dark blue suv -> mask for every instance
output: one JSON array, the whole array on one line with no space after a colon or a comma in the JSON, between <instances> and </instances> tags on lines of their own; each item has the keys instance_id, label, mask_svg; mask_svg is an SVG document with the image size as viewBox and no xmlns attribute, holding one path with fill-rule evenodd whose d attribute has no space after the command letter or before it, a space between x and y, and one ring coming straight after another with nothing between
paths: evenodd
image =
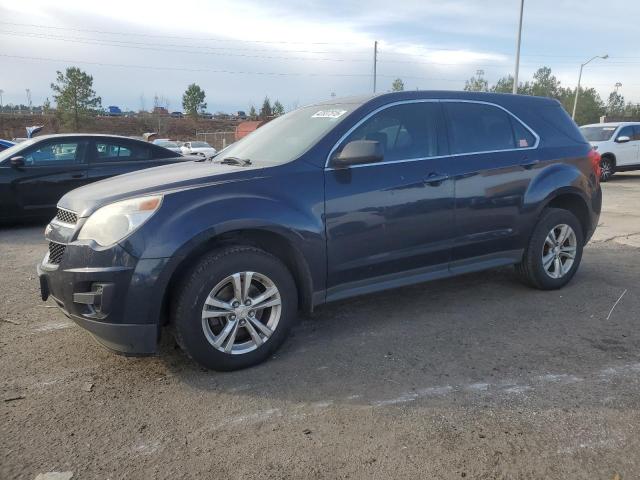
<instances>
[{"instance_id":1,"label":"dark blue suv","mask_svg":"<svg viewBox=\"0 0 640 480\"><path fill-rule=\"evenodd\" d=\"M51 295L66 314L110 349L129 354L154 354L162 326L170 326L179 345L200 364L213 369L230 370L250 366L267 358L285 339L299 311L344 298L511 264L528 284L539 289L558 289L575 275L585 244L593 233L600 213L599 158L557 101L533 97L462 92L421 92L415 91L333 101L299 109L274 120L219 153L215 159L172 165L123 175L74 190L60 199L58 214L46 229L49 251L38 268L43 300Z\"/></svg>"}]
</instances>

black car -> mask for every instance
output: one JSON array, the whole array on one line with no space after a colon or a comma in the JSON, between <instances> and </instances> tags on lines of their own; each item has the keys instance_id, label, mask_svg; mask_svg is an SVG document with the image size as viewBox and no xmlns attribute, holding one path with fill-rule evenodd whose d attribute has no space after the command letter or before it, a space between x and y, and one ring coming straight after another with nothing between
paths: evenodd
<instances>
[{"instance_id":1,"label":"black car","mask_svg":"<svg viewBox=\"0 0 640 480\"><path fill-rule=\"evenodd\" d=\"M67 192L85 184L117 175L151 167L190 160L164 148L142 141L120 136L89 134L65 134L40 136L15 145L0 152L0 221L20 220L54 215L57 202Z\"/></svg>"},{"instance_id":2,"label":"black car","mask_svg":"<svg viewBox=\"0 0 640 480\"><path fill-rule=\"evenodd\" d=\"M545 290L563 287L577 272L584 246L594 232L600 212L599 158L557 101L538 97L462 92L404 92L325 103L302 108L271 121L209 161L169 166L122 176L73 191L61 198L58 215L45 231L50 248L38 269L43 300L51 295L68 316L113 350L131 354L154 354L162 326L170 323L180 346L202 365L223 371L245 367L266 359L285 339L299 310L309 311L322 304L344 298L495 267L514 265L522 278L533 287Z\"/></svg>"}]
</instances>

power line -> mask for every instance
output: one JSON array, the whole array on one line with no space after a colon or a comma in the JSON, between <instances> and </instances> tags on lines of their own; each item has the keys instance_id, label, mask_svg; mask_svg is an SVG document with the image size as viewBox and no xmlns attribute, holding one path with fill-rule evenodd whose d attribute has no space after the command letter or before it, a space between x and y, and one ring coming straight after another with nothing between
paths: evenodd
<instances>
[{"instance_id":1,"label":"power line","mask_svg":"<svg viewBox=\"0 0 640 480\"><path fill-rule=\"evenodd\" d=\"M142 46L123 44L109 43L99 40L88 39L84 40L76 39L72 39L44 34L34 34L0 31L0 35L10 35L52 40L61 41L79 44L102 46L109 46L123 48L129 48L164 52L193 54L248 58L267 59L300 60L326 61L341 62L363 62L368 60L360 59L319 58L273 55L259 55L241 54L221 52L198 52L187 50L168 49L157 46Z\"/></svg>"},{"instance_id":2,"label":"power line","mask_svg":"<svg viewBox=\"0 0 640 480\"><path fill-rule=\"evenodd\" d=\"M345 45L341 42L305 42L265 40L259 40L233 39L218 37L195 37L172 35L148 34L136 32L121 32L74 28L70 27L64 27L36 24L29 24L10 22L6 22L0 21L0 24L24 27L30 27L73 31L89 33L94 33L112 35L120 35L144 37L181 39L206 41L229 42L269 44L315 45Z\"/></svg>"},{"instance_id":3,"label":"power line","mask_svg":"<svg viewBox=\"0 0 640 480\"><path fill-rule=\"evenodd\" d=\"M238 71L218 69L198 68L191 68L164 66L138 65L109 63L62 59L42 57L23 56L4 54L0 54L0 57L28 60L46 61L73 64L84 64L100 66L124 68L177 71L202 72L232 74L262 75L269 76L297 76L302 77L307 76L320 77L324 76L341 77L370 77L370 74L353 74L331 73L299 72L274 72L252 71Z\"/></svg>"},{"instance_id":4,"label":"power line","mask_svg":"<svg viewBox=\"0 0 640 480\"><path fill-rule=\"evenodd\" d=\"M126 40L104 39L95 39L84 37L74 37L35 32L24 32L8 31L0 31L0 34L15 36L19 36L50 39L67 41L90 42L100 42L106 44L115 44L115 46L130 46L128 45L137 46L166 47L189 48L209 50L264 52L270 53L274 51L292 53L331 54L339 53L353 55L364 55L364 52L347 52L320 50L311 50L305 49L301 50L281 49L264 49L229 47L215 47L202 45L180 44L166 44L135 42Z\"/></svg>"}]
</instances>

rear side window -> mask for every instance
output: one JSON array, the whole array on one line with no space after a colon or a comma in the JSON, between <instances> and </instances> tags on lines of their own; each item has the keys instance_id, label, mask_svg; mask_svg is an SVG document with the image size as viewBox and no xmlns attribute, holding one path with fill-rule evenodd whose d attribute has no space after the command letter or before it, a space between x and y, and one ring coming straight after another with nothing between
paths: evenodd
<instances>
[{"instance_id":1,"label":"rear side window","mask_svg":"<svg viewBox=\"0 0 640 480\"><path fill-rule=\"evenodd\" d=\"M96 142L96 162L115 161L147 160L151 158L150 148L146 145L140 145L132 143L116 142L111 141L107 142Z\"/></svg>"},{"instance_id":2,"label":"rear side window","mask_svg":"<svg viewBox=\"0 0 640 480\"><path fill-rule=\"evenodd\" d=\"M640 141L640 125L635 125L634 128L634 134L632 139L635 141Z\"/></svg>"},{"instance_id":3,"label":"rear side window","mask_svg":"<svg viewBox=\"0 0 640 480\"><path fill-rule=\"evenodd\" d=\"M416 102L397 105L382 110L366 120L351 133L342 143L336 154L349 142L357 140L372 140L377 141L382 145L384 153L384 161L393 161L433 157L438 155L438 126L440 118L438 102Z\"/></svg>"},{"instance_id":4,"label":"rear side window","mask_svg":"<svg viewBox=\"0 0 640 480\"><path fill-rule=\"evenodd\" d=\"M473 103L451 102L445 104L447 114L449 130L451 153L456 154L473 153L506 150L532 147L535 143L535 137L518 121L502 109L491 105Z\"/></svg>"}]
</instances>

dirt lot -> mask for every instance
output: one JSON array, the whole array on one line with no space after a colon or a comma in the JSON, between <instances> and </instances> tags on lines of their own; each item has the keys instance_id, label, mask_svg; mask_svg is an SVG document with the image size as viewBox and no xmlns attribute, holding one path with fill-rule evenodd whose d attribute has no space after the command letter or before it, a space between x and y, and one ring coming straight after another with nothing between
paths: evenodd
<instances>
[{"instance_id":1,"label":"dirt lot","mask_svg":"<svg viewBox=\"0 0 640 480\"><path fill-rule=\"evenodd\" d=\"M537 478L640 479L640 209L640 173L619 175L605 185L605 209L597 235L585 251L582 268L568 288L555 292L534 291L517 283L510 269L481 273L328 305L300 323L275 359L253 369L227 374L207 372L194 365L166 339L160 357L126 358L107 352L48 303L40 302L34 266L45 252L41 226L0 229L0 479L35 478L39 472L74 471L74 479L201 478Z\"/></svg>"}]
</instances>

